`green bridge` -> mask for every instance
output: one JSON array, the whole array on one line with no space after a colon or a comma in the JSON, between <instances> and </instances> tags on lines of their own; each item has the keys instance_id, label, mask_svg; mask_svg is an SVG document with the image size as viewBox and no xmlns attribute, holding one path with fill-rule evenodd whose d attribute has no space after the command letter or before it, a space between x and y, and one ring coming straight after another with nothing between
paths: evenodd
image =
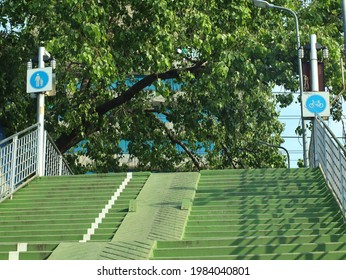
<instances>
[{"instance_id":1,"label":"green bridge","mask_svg":"<svg viewBox=\"0 0 346 280\"><path fill-rule=\"evenodd\" d=\"M216 259L253 260L257 259L274 260L285 260L346 259L346 227L343 214L320 168L306 168L302 169L276 169L222 170L181 173L152 173L146 172L130 173L62 176L42 177L36 178L0 204L0 259L39 260L74 260L181 260Z\"/></svg>"}]
</instances>

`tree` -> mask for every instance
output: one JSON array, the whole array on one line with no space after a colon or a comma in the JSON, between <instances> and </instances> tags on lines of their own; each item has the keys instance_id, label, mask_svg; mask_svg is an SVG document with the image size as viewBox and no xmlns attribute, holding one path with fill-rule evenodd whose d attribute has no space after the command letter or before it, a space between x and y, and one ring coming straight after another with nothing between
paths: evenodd
<instances>
[{"instance_id":1,"label":"tree","mask_svg":"<svg viewBox=\"0 0 346 280\"><path fill-rule=\"evenodd\" d=\"M200 168L284 167L284 157L275 149L260 144L260 141L276 145L284 143L280 135L283 129L275 109L277 101L271 92L273 85L283 85L290 90L297 90L295 41L293 21L278 13L255 9L250 1L158 0L129 0L109 1L84 0L10 1L5 0L0 3L2 15L2 26L11 27L2 38L7 52L12 52L13 56L0 55L1 63L12 66L5 70L17 83L9 82L8 76L1 80L1 104L0 123L9 131L27 126L28 122L34 121L35 101L23 93L25 72L25 61L36 53L37 46L42 43L57 60L57 96L46 99L46 128L63 152L67 152L79 143L84 143L78 153L84 154L94 161L93 168L97 171L119 171L119 158L114 158L115 154L121 155L120 140L127 140L129 153L138 159L140 168L167 170ZM301 1L293 0L281 3L299 11L307 26L312 20L307 10L311 7L317 10L322 7L325 13L331 7L314 1L305 8ZM332 37L335 43L340 39L340 27L325 29L325 38ZM328 27L335 25L336 17L332 20L325 16L318 23L323 24L329 21ZM165 102L153 102L153 97L163 97ZM166 126L160 118L167 119L173 126ZM17 110L8 109L9 104L16 104ZM198 150L205 150L206 156L199 156ZM338 51L336 47L332 51L335 59ZM339 9L333 6L333 13ZM9 44L14 37L14 45Z\"/></svg>"}]
</instances>

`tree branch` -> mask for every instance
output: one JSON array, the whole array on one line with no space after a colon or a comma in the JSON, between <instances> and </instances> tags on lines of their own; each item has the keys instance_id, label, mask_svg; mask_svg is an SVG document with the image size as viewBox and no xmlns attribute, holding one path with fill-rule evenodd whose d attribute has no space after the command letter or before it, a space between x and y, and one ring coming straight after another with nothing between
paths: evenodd
<instances>
[{"instance_id":1,"label":"tree branch","mask_svg":"<svg viewBox=\"0 0 346 280\"><path fill-rule=\"evenodd\" d=\"M150 113L147 114L151 114L158 125L163 129L167 136L173 144L177 144L185 151L192 161L194 165L197 169L199 172L201 169L199 163L197 159L193 154L186 146L183 142L176 137L166 126L166 125L157 118L154 114Z\"/></svg>"},{"instance_id":2,"label":"tree branch","mask_svg":"<svg viewBox=\"0 0 346 280\"><path fill-rule=\"evenodd\" d=\"M131 87L117 97L97 107L96 111L99 115L103 115L107 112L129 101L139 92L145 88L149 86L159 79L163 80L177 78L179 77L180 73L185 72L195 73L199 71L203 65L205 61L200 61L193 66L188 68L178 69L169 70L169 71L157 74L152 74L145 77L139 81Z\"/></svg>"},{"instance_id":3,"label":"tree branch","mask_svg":"<svg viewBox=\"0 0 346 280\"><path fill-rule=\"evenodd\" d=\"M96 107L96 111L101 119L109 111L118 107L128 102L137 94L142 90L153 83L159 79L163 80L175 78L179 77L180 73L184 72L197 73L201 70L205 62L206 61L201 61L190 67L170 70L162 73L148 75L129 88L118 96ZM80 142L82 139L80 138L78 129L73 129L71 132L62 134L56 141L57 146L60 150L63 153ZM98 124L83 121L82 125L86 130L86 134L89 135L100 129Z\"/></svg>"},{"instance_id":4,"label":"tree branch","mask_svg":"<svg viewBox=\"0 0 346 280\"><path fill-rule=\"evenodd\" d=\"M228 159L231 163L234 169L237 169L237 167L233 158L228 148L225 144L222 144L223 149L225 152Z\"/></svg>"}]
</instances>

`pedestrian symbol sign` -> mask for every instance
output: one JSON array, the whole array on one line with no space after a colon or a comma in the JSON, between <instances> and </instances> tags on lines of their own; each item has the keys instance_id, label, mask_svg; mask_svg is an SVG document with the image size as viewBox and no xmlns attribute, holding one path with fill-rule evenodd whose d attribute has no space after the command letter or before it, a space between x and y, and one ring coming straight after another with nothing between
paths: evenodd
<instances>
[{"instance_id":1,"label":"pedestrian symbol sign","mask_svg":"<svg viewBox=\"0 0 346 280\"><path fill-rule=\"evenodd\" d=\"M43 68L31 69L27 70L27 93L44 92L52 90L52 67L45 67L47 68Z\"/></svg>"}]
</instances>

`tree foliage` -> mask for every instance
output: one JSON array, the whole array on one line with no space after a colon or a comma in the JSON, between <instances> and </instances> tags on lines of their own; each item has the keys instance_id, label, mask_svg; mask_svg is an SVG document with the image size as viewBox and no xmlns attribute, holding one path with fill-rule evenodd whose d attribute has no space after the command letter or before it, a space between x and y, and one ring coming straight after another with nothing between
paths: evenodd
<instances>
[{"instance_id":1,"label":"tree foliage","mask_svg":"<svg viewBox=\"0 0 346 280\"><path fill-rule=\"evenodd\" d=\"M2 25L0 51L1 74L0 79L0 122L9 133L24 128L35 121L36 100L25 94L25 62L37 54L37 48L41 43L57 60L57 96L46 98L46 128L64 153L79 144L83 147L73 154L83 154L93 161L91 168L96 171L115 171L120 169L119 161L122 152L118 144L127 139L130 156L138 159L139 168L167 170L202 168L281 167L285 165L285 159L276 149L260 144L261 141L276 145L284 143L280 135L284 127L279 121L276 109L277 101L271 92L274 85L283 85L286 89L294 91L298 88L294 22L288 15L270 10L263 10L253 7L252 1L206 0L46 0L16 1L4 0L0 3ZM341 90L338 63L340 57L341 23L339 1L315 1L305 6L302 0L274 1L297 11L301 20L303 39L307 41L309 32L316 32L322 43L330 48L331 57L326 70L329 85L336 91ZM203 157L197 153L203 149L207 154ZM162 121L162 117L173 125L168 126ZM159 96L164 102L155 101Z\"/></svg>"}]
</instances>

